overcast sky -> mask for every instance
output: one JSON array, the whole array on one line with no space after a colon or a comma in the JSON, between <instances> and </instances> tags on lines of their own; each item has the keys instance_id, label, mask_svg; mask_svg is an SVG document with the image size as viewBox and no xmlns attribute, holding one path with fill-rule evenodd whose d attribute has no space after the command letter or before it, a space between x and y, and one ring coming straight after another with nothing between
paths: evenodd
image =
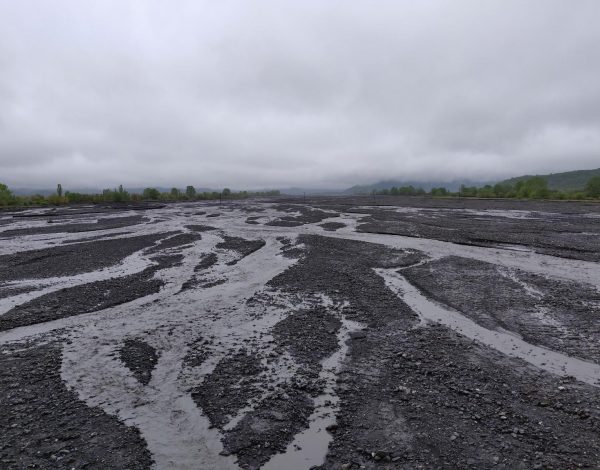
<instances>
[{"instance_id":1,"label":"overcast sky","mask_svg":"<svg viewBox=\"0 0 600 470\"><path fill-rule=\"evenodd\" d=\"M0 181L15 187L52 187L59 181L65 186L176 185L246 188L299 186L336 188L383 179L491 179L514 175L600 167L600 0L444 0L383 0L163 1L0 0Z\"/></svg>"}]
</instances>

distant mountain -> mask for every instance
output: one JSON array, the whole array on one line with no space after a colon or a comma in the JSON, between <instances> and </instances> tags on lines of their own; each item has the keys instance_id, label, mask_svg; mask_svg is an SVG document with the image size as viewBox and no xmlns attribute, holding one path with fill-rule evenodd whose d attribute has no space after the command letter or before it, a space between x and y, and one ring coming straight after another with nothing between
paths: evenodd
<instances>
[{"instance_id":1,"label":"distant mountain","mask_svg":"<svg viewBox=\"0 0 600 470\"><path fill-rule=\"evenodd\" d=\"M356 185L343 191L347 194L370 194L373 190L378 191L389 189L393 187L402 187L411 186L429 191L433 188L438 187L444 187L450 191L457 191L461 185L474 186L481 186L486 184L489 182L471 181L473 180L463 179L465 180L441 181L422 181L400 180L383 180L376 183L365 185Z\"/></svg>"},{"instance_id":2,"label":"distant mountain","mask_svg":"<svg viewBox=\"0 0 600 470\"><path fill-rule=\"evenodd\" d=\"M505 180L501 182L513 185L519 181L528 179L537 176L543 177L548 183L548 187L553 190L572 191L583 190L587 182L591 177L600 176L600 168L596 169L590 170L580 170L558 173L554 173L543 175L525 175Z\"/></svg>"}]
</instances>

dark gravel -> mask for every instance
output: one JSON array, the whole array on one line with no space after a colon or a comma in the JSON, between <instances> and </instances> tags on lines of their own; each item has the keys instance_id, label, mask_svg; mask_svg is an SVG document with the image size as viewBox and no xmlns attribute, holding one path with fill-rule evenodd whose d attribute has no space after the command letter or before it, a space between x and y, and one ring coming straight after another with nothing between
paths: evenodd
<instances>
[{"instance_id":1,"label":"dark gravel","mask_svg":"<svg viewBox=\"0 0 600 470\"><path fill-rule=\"evenodd\" d=\"M29 287L4 287L0 286L0 299L17 295L30 292L37 290L37 287L33 286Z\"/></svg>"},{"instance_id":2,"label":"dark gravel","mask_svg":"<svg viewBox=\"0 0 600 470\"><path fill-rule=\"evenodd\" d=\"M192 245L196 241L201 240L202 236L198 233L181 233L162 240L155 246L145 251L147 254L151 254L166 250L172 248L181 248Z\"/></svg>"},{"instance_id":3,"label":"dark gravel","mask_svg":"<svg viewBox=\"0 0 600 470\"><path fill-rule=\"evenodd\" d=\"M324 229L324 230L329 231L337 231L338 229L346 227L346 224L338 222L328 222L318 225Z\"/></svg>"},{"instance_id":4,"label":"dark gravel","mask_svg":"<svg viewBox=\"0 0 600 470\"><path fill-rule=\"evenodd\" d=\"M136 429L127 426L98 408L91 408L79 400L76 393L68 390L60 378L61 356L61 346L55 343L38 346L15 345L12 351L4 350L0 355L0 401L2 408L0 415L0 467L9 470L29 468L52 469L122 469L139 470L152 468L152 459L144 441Z\"/></svg>"},{"instance_id":5,"label":"dark gravel","mask_svg":"<svg viewBox=\"0 0 600 470\"><path fill-rule=\"evenodd\" d=\"M494 330L500 328L515 333L531 344L539 345L593 362L600 362L600 293L592 286L559 280L551 280L545 277L517 270L507 274L507 270L486 262L457 257L447 257L402 271L409 281L421 289L425 295L453 308L488 329Z\"/></svg>"},{"instance_id":6,"label":"dark gravel","mask_svg":"<svg viewBox=\"0 0 600 470\"><path fill-rule=\"evenodd\" d=\"M77 233L94 231L127 227L147 222L149 219L139 215L134 216L101 218L93 223L52 224L44 227L33 227L29 228L8 230L0 233L0 237L46 234L61 233Z\"/></svg>"},{"instance_id":7,"label":"dark gravel","mask_svg":"<svg viewBox=\"0 0 600 470\"><path fill-rule=\"evenodd\" d=\"M0 256L0 282L24 279L31 279L61 276L70 276L82 273L90 272L116 264L127 256L150 246L169 234L156 234L116 239L95 241L21 252L14 254Z\"/></svg>"},{"instance_id":8,"label":"dark gravel","mask_svg":"<svg viewBox=\"0 0 600 470\"><path fill-rule=\"evenodd\" d=\"M431 468L487 468L516 469L547 468L595 468L600 460L599 390L592 386L546 374L516 359L511 359L440 326L407 330L391 324L376 334L353 343L348 367L338 380L341 409L338 415L338 426L323 469L392 468L396 469Z\"/></svg>"},{"instance_id":9,"label":"dark gravel","mask_svg":"<svg viewBox=\"0 0 600 470\"><path fill-rule=\"evenodd\" d=\"M238 253L240 257L227 263L229 265L235 265L242 259L260 249L266 244L264 240L249 240L242 238L223 235L223 242L217 243L216 248L230 250Z\"/></svg>"},{"instance_id":10,"label":"dark gravel","mask_svg":"<svg viewBox=\"0 0 600 470\"><path fill-rule=\"evenodd\" d=\"M202 385L192 391L192 398L209 418L212 425L221 427L227 423L228 419L245 406L251 398L255 398L260 395L260 389L257 384L258 376L262 370L259 358L245 351L241 351L220 361L215 368L213 372L206 377Z\"/></svg>"},{"instance_id":11,"label":"dark gravel","mask_svg":"<svg viewBox=\"0 0 600 470\"><path fill-rule=\"evenodd\" d=\"M101 310L128 302L158 292L165 282L153 278L155 271L175 265L181 260L180 256L165 257L155 258L157 264L142 271L128 276L112 278L107 280L93 282L59 290L37 297L30 301L18 305L0 316L0 331L36 324Z\"/></svg>"},{"instance_id":12,"label":"dark gravel","mask_svg":"<svg viewBox=\"0 0 600 470\"><path fill-rule=\"evenodd\" d=\"M190 225L185 225L185 228L192 231L197 232L203 232L217 230L217 228L211 226L205 225L194 224Z\"/></svg>"},{"instance_id":13,"label":"dark gravel","mask_svg":"<svg viewBox=\"0 0 600 470\"><path fill-rule=\"evenodd\" d=\"M277 305L283 293L283 318L263 337L246 340L244 349L229 349L201 385L190 390L193 400L223 436L224 454L234 454L241 468L258 469L308 427L315 400L324 390L321 362L339 347L337 334L343 317L365 325L346 340L349 350L337 379L338 408L335 425L327 428L332 439L322 470L439 468L530 469L598 468L600 457L600 389L565 377L552 375L466 338L440 325L419 323L417 315L389 289L373 268L397 268L429 298L454 308L487 328L503 328L521 336L527 341L596 362L600 361L600 296L592 286L559 280L453 256L429 262L420 252L390 249L381 245L317 235L279 237L285 255L298 261L240 306L260 321L262 309ZM97 409L87 407L60 382L60 346L54 343L43 346L14 345L0 352L0 397L4 412L0 418L0 468L127 468L148 468L152 463L140 434ZM597 243L598 221L583 214L600 211L600 205L541 202L349 197L312 199L312 208L284 198L280 210L302 213L280 217L278 224L294 226L318 222L343 210L365 215L361 230L403 234L484 246L514 244L515 240L541 253L594 261L600 250ZM189 245L189 234L171 233L158 236L99 241L58 247L0 257L0 281L84 272L117 262L127 253L150 248L156 241L176 235L153 252ZM23 306L18 318L39 318L56 311L66 315L104 307L103 298L125 299L140 286L154 281L150 271L179 264L181 257L156 256L157 265L135 279L122 278L57 292L54 299L44 296ZM142 385L149 383L160 354L141 336L128 338L117 352ZM233 251L237 261L265 245L263 241L232 237L225 232L216 253L206 253L196 267L193 287L206 287L228 280L203 278L203 272L217 263L222 250ZM219 338L207 336L188 342L183 368L201 367L222 345ZM517 209L537 212L528 219L509 219L453 210L462 209ZM299 369L280 383L265 372L284 355L292 358ZM397 212L385 207L359 207L383 202L424 209L417 213ZM249 404L254 407L229 429L228 422ZM333 303L328 308L314 305L325 294ZM187 226L195 234L205 231L206 226Z\"/></svg>"},{"instance_id":14,"label":"dark gravel","mask_svg":"<svg viewBox=\"0 0 600 470\"><path fill-rule=\"evenodd\" d=\"M322 293L339 302L349 301L350 305L346 312L347 318L375 325L380 325L397 318L399 312L404 312L413 319L417 318L400 299L387 288L382 278L372 270L376 267L405 267L413 264L422 259L422 254L389 249L377 244L318 236L303 235L298 238L298 243L306 245L305 253L300 260L283 273L269 281L270 286L304 297Z\"/></svg>"},{"instance_id":15,"label":"dark gravel","mask_svg":"<svg viewBox=\"0 0 600 470\"><path fill-rule=\"evenodd\" d=\"M319 307L314 309L300 311L293 313L275 325L273 329L273 334L278 344L288 349L297 360L304 363L317 363L338 349L337 333L341 325L340 319L325 308Z\"/></svg>"},{"instance_id":16,"label":"dark gravel","mask_svg":"<svg viewBox=\"0 0 600 470\"><path fill-rule=\"evenodd\" d=\"M158 292L164 282L151 278L151 271L143 273L80 285L43 295L13 308L0 317L0 331L54 320L104 309L128 302L147 295Z\"/></svg>"},{"instance_id":17,"label":"dark gravel","mask_svg":"<svg viewBox=\"0 0 600 470\"><path fill-rule=\"evenodd\" d=\"M293 227L320 222L325 219L332 217L336 217L340 214L333 212L326 212L322 210L308 207L304 205L288 204L281 204L275 207L277 210L287 212L300 212L300 215L290 216L283 216L267 223L266 225L272 226Z\"/></svg>"},{"instance_id":18,"label":"dark gravel","mask_svg":"<svg viewBox=\"0 0 600 470\"><path fill-rule=\"evenodd\" d=\"M121 360L141 384L146 385L150 382L152 373L158 361L158 355L154 347L138 338L125 339L122 346L119 350L119 356Z\"/></svg>"},{"instance_id":19,"label":"dark gravel","mask_svg":"<svg viewBox=\"0 0 600 470\"><path fill-rule=\"evenodd\" d=\"M186 281L182 284L181 291L192 289L199 287L203 287L204 288L212 286L208 284L205 278L199 274L215 265L218 261L218 257L216 253L204 253L201 260L194 268L194 274ZM217 285L216 283L211 285Z\"/></svg>"},{"instance_id":20,"label":"dark gravel","mask_svg":"<svg viewBox=\"0 0 600 470\"><path fill-rule=\"evenodd\" d=\"M244 469L257 469L271 458L274 454L282 452L297 433L308 427L308 419L314 408L312 401L307 393L293 386L285 386L276 394L270 396L261 402L259 406L252 412L247 414L234 429L226 433L223 441L226 454L236 454L240 467Z\"/></svg>"},{"instance_id":21,"label":"dark gravel","mask_svg":"<svg viewBox=\"0 0 600 470\"><path fill-rule=\"evenodd\" d=\"M218 258L217 254L213 253L207 253L203 255L201 260L194 268L194 272L199 272L210 268L218 262Z\"/></svg>"},{"instance_id":22,"label":"dark gravel","mask_svg":"<svg viewBox=\"0 0 600 470\"><path fill-rule=\"evenodd\" d=\"M534 213L524 218L497 217L490 215L444 210L429 210L417 212L401 212L371 209L357 229L362 232L393 234L413 237L434 239L462 244L485 246L497 246L516 245L528 247L541 254L592 261L600 261L600 244L597 239L600 234L600 218L583 217L578 213Z\"/></svg>"},{"instance_id":23,"label":"dark gravel","mask_svg":"<svg viewBox=\"0 0 600 470\"><path fill-rule=\"evenodd\" d=\"M206 359L210 356L210 351L209 346L210 342L202 337L199 337L187 344L188 350L183 360L184 366L189 367L197 367L203 364Z\"/></svg>"},{"instance_id":24,"label":"dark gravel","mask_svg":"<svg viewBox=\"0 0 600 470\"><path fill-rule=\"evenodd\" d=\"M255 225L259 225L258 219L260 219L260 216L250 216L252 217L247 217L245 221L246 224Z\"/></svg>"},{"instance_id":25,"label":"dark gravel","mask_svg":"<svg viewBox=\"0 0 600 470\"><path fill-rule=\"evenodd\" d=\"M81 238L74 240L64 240L60 243L65 244L79 243L93 241L102 239L113 238L123 235L131 234L131 232L112 232L112 233L100 235L89 237Z\"/></svg>"}]
</instances>

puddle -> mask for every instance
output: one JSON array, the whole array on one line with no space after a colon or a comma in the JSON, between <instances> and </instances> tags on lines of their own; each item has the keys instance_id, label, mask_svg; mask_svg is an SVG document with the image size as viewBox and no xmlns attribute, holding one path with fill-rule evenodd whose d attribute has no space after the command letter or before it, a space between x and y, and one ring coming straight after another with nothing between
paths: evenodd
<instances>
[{"instance_id":1,"label":"puddle","mask_svg":"<svg viewBox=\"0 0 600 470\"><path fill-rule=\"evenodd\" d=\"M325 392L314 399L315 409L309 418L309 427L295 436L294 440L288 445L284 453L276 454L260 469L265 470L304 470L323 464L327 453L329 444L334 437L325 429L336 423L336 415L339 399L335 392L336 378L348 351L347 341L351 332L361 330L365 326L342 317L342 325L338 333L338 339L339 349L322 362L323 369L320 373L320 378L326 380Z\"/></svg>"}]
</instances>

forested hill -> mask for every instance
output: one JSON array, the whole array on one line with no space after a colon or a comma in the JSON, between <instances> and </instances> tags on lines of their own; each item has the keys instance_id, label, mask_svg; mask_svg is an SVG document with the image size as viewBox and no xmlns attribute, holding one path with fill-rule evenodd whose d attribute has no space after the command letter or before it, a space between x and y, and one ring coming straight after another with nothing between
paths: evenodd
<instances>
[{"instance_id":1,"label":"forested hill","mask_svg":"<svg viewBox=\"0 0 600 470\"><path fill-rule=\"evenodd\" d=\"M600 176L600 168L592 170L580 170L542 175L526 175L513 178L502 181L502 183L507 183L513 186L519 181L526 180L535 176L541 176L547 181L549 190L574 191L583 190L589 179L595 176Z\"/></svg>"}]
</instances>

